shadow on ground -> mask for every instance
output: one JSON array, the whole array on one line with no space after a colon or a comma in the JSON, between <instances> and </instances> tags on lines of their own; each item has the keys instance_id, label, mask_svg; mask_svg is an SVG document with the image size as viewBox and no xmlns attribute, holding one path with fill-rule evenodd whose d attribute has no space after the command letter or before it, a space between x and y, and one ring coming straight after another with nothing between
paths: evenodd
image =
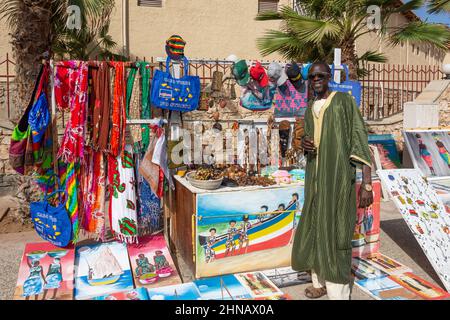
<instances>
[{"instance_id":1,"label":"shadow on ground","mask_svg":"<svg viewBox=\"0 0 450 320\"><path fill-rule=\"evenodd\" d=\"M435 281L442 287L444 287L443 284L434 270L431 264L404 220L402 219L394 219L392 220L386 220L380 222L380 228L412 259Z\"/></svg>"}]
</instances>

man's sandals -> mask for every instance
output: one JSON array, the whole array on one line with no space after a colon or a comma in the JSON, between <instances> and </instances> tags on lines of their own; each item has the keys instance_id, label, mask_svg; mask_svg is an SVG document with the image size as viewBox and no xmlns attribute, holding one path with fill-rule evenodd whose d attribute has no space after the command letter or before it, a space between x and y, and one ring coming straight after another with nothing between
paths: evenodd
<instances>
[{"instance_id":1,"label":"man's sandals","mask_svg":"<svg viewBox=\"0 0 450 320\"><path fill-rule=\"evenodd\" d=\"M305 296L310 299L317 299L327 294L327 292L326 287L319 288L315 288L312 286L305 288Z\"/></svg>"}]
</instances>

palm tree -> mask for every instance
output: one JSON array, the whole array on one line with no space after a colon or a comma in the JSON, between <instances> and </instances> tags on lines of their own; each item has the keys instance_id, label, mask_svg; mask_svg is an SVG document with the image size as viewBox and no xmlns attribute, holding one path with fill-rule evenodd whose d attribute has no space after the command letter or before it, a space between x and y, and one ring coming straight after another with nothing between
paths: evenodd
<instances>
[{"instance_id":1,"label":"palm tree","mask_svg":"<svg viewBox=\"0 0 450 320\"><path fill-rule=\"evenodd\" d=\"M430 0L428 6L428 13L432 13L430 14L444 12L450 13L450 0Z\"/></svg>"},{"instance_id":2,"label":"palm tree","mask_svg":"<svg viewBox=\"0 0 450 320\"><path fill-rule=\"evenodd\" d=\"M414 21L398 27L392 27L387 23L393 14L410 12L408 11L419 8L424 4L422 0L413 0L405 4L400 1L392 0L304 0L298 1L307 14L303 16L289 6L283 6L279 12L267 12L259 14L255 19L260 21L271 20L282 20L281 30L270 30L261 38L256 41L261 54L266 55L277 52L283 55L287 59L302 61L312 61L323 60L331 63L333 57L333 48L338 47L342 49L342 62L348 65L351 79L364 74L363 63L368 61L375 62L386 62L387 58L381 53L370 50L358 57L355 48L356 40L362 36L371 32L377 32L379 36L388 40L391 45L395 46L408 40L412 43L425 44L445 51L450 40L450 31L443 25L426 23L421 21ZM369 5L376 5L380 10L380 24L378 30L372 31L367 28L367 23L370 16L367 12Z\"/></svg>"},{"instance_id":3,"label":"palm tree","mask_svg":"<svg viewBox=\"0 0 450 320\"><path fill-rule=\"evenodd\" d=\"M16 63L16 76L15 80L17 87L17 105L15 119L19 118L27 104L31 94L31 89L38 73L42 59L52 57L60 58L83 59L89 58L94 54L103 57L116 56L110 51L116 46L108 34L109 22L109 16L114 5L114 0L0 0L0 20L5 18L11 31L13 51ZM71 30L67 28L66 23L69 17L67 10L69 5L77 5L80 9L82 26L80 30Z\"/></svg>"}]
</instances>

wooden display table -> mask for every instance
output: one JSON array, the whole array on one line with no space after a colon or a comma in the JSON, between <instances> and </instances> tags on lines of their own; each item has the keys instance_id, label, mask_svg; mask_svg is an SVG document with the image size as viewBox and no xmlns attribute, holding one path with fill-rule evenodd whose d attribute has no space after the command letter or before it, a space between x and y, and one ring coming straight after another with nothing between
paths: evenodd
<instances>
[{"instance_id":1,"label":"wooden display table","mask_svg":"<svg viewBox=\"0 0 450 320\"><path fill-rule=\"evenodd\" d=\"M240 187L222 187L216 190L206 190L195 188L184 178L174 176L175 190L167 192L165 209L166 225L166 232L170 247L178 251L197 278L225 274L259 270L290 266L290 259L294 228L296 227L303 201L303 183L296 183L263 187L256 186Z\"/></svg>"}]
</instances>

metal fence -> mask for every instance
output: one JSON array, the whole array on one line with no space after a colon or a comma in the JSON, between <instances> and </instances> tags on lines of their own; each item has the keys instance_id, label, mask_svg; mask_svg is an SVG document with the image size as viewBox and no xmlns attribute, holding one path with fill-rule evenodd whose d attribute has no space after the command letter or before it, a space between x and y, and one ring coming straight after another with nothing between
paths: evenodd
<instances>
[{"instance_id":1,"label":"metal fence","mask_svg":"<svg viewBox=\"0 0 450 320\"><path fill-rule=\"evenodd\" d=\"M404 103L408 101L412 101L425 87L432 80L442 79L445 76L438 66L421 65L366 64L367 75L359 80L362 86L361 101L361 111L364 118L368 120L379 120L392 115L402 112ZM2 110L1 117L11 119L12 111L12 85L15 77L13 72L15 64L7 53L6 59L0 61L0 109ZM231 61L218 60L190 60L190 74L199 76L201 80L202 90L212 82L215 71L220 71L223 75L223 81L231 76ZM154 71L158 68L165 68L165 63L153 58L146 60L150 63L151 77L153 77ZM200 109L205 109L204 100L202 100ZM263 62L263 66L267 66L269 62Z\"/></svg>"},{"instance_id":2,"label":"metal fence","mask_svg":"<svg viewBox=\"0 0 450 320\"><path fill-rule=\"evenodd\" d=\"M402 112L404 102L413 101L416 97L426 86L430 81L435 80L442 79L444 74L437 65L404 65L382 64L369 64L365 67L368 73L364 78L359 79L362 86L361 101L361 110L363 117L369 120L379 120L392 115Z\"/></svg>"}]
</instances>

